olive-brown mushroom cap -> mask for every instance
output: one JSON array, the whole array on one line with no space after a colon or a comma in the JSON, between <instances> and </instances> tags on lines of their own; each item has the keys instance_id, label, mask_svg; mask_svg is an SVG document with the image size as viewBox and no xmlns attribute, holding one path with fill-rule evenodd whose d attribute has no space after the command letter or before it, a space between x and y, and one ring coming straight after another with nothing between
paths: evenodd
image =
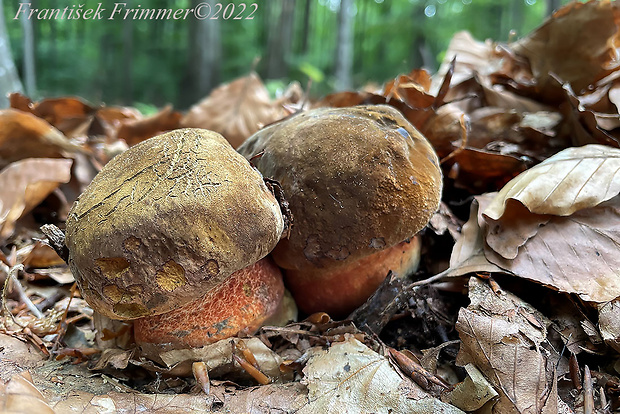
<instances>
[{"instance_id":1,"label":"olive-brown mushroom cap","mask_svg":"<svg viewBox=\"0 0 620 414\"><path fill-rule=\"evenodd\" d=\"M71 208L67 221L66 244L69 250L69 264L84 297L94 309L112 318L129 319L163 313L197 299L232 273L254 263L272 250L283 232L284 223L278 202L265 185L260 174L217 133L198 129L180 129L146 140L113 159L105 166Z\"/></svg>"},{"instance_id":2,"label":"olive-brown mushroom cap","mask_svg":"<svg viewBox=\"0 0 620 414\"><path fill-rule=\"evenodd\" d=\"M428 141L394 108L383 105L342 108L321 108L300 113L254 134L237 150L254 163L264 176L279 181L290 205L294 220L289 239L282 240L272 254L277 264L285 269L306 270L339 266L346 261L354 261L394 245L414 235L425 226L439 205L442 185L442 177L437 156Z\"/></svg>"}]
</instances>

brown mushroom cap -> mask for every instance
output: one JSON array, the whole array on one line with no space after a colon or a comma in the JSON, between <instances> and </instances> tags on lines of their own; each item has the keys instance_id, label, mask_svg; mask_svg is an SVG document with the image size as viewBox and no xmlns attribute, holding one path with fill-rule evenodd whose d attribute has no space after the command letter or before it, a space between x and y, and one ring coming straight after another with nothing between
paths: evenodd
<instances>
[{"instance_id":1,"label":"brown mushroom cap","mask_svg":"<svg viewBox=\"0 0 620 414\"><path fill-rule=\"evenodd\" d=\"M105 166L71 208L66 226L66 244L69 250L69 264L84 297L96 311L115 319L131 319L167 312L201 297L235 271L254 263L272 250L282 234L284 223L278 202L266 187L260 174L217 133L199 129L180 129L146 140L116 157Z\"/></svg>"},{"instance_id":2,"label":"brown mushroom cap","mask_svg":"<svg viewBox=\"0 0 620 414\"><path fill-rule=\"evenodd\" d=\"M308 270L340 266L346 261L352 262L410 238L425 226L439 205L442 185L442 177L437 156L428 141L394 108L384 105L341 108L321 108L300 113L254 134L237 150L249 159L257 155L252 161L264 176L279 181L290 205L294 220L289 239L282 240L272 254L277 264L285 269Z\"/></svg>"}]
</instances>

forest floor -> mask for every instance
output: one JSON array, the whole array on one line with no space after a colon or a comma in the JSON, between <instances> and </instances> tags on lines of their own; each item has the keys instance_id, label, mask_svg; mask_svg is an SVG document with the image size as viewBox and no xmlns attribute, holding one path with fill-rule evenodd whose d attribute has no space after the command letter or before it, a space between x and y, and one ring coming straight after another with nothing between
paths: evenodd
<instances>
[{"instance_id":1,"label":"forest floor","mask_svg":"<svg viewBox=\"0 0 620 414\"><path fill-rule=\"evenodd\" d=\"M620 6L609 1L566 5L535 31L514 43L477 42L464 32L455 34L437 75L416 69L385 84L382 89L341 92L310 101L296 84L280 98L271 99L255 73L222 86L184 115L168 107L147 118L134 108L97 106L72 97L33 101L20 94L11 94L11 108L0 111L0 275L3 285L0 331L0 405L5 411L70 412L273 412L379 412L610 413L620 409L620 95L620 62L618 58ZM388 104L398 109L431 142L441 161L444 183L441 206L422 233L422 260L419 270L405 280L389 276L372 297L345 320L333 320L326 314L307 315L283 327L266 326L250 337L227 339L198 349L170 350L136 348L130 324L100 317L81 297L68 266L48 244L39 226L51 223L63 228L71 204L112 157L159 133L182 127L201 127L221 133L236 147L259 128L299 111L325 106L344 107L361 104Z\"/></svg>"}]
</instances>

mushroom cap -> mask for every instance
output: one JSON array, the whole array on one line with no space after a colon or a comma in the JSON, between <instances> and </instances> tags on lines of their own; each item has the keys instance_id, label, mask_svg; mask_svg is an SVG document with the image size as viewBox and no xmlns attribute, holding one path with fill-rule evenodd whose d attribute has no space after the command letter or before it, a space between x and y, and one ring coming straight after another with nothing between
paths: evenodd
<instances>
[{"instance_id":1,"label":"mushroom cap","mask_svg":"<svg viewBox=\"0 0 620 414\"><path fill-rule=\"evenodd\" d=\"M66 244L69 250L69 264L84 297L95 310L114 319L131 319L167 312L199 298L234 272L256 262L273 250L283 231L284 223L278 202L263 182L262 176L217 133L199 129L180 129L146 140L112 159L99 173L71 208L66 225Z\"/></svg>"},{"instance_id":2,"label":"mushroom cap","mask_svg":"<svg viewBox=\"0 0 620 414\"><path fill-rule=\"evenodd\" d=\"M411 237L424 227L439 206L442 184L442 176L437 156L428 141L394 108L384 105L339 108L320 108L300 113L262 130L250 137L237 151L251 160L265 177L272 178L280 182L293 214L293 224L289 238L281 241L272 254L277 264L286 269L305 270L338 266L347 261L354 261L391 246Z\"/></svg>"}]
</instances>

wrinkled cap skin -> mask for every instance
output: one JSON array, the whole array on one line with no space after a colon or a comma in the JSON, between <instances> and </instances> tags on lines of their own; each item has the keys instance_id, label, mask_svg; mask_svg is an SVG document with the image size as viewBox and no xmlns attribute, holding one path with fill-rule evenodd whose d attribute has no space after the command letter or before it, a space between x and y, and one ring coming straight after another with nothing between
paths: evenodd
<instances>
[{"instance_id":1,"label":"wrinkled cap skin","mask_svg":"<svg viewBox=\"0 0 620 414\"><path fill-rule=\"evenodd\" d=\"M300 113L254 134L237 150L248 159L258 154L252 161L265 177L273 178L281 184L293 214L293 223L290 238L281 241L272 254L277 264L284 269L307 270L340 266L394 245L414 235L425 226L439 205L442 185L442 177L437 156L429 143L396 109L383 105L340 108L321 108Z\"/></svg>"},{"instance_id":2,"label":"wrinkled cap skin","mask_svg":"<svg viewBox=\"0 0 620 414\"><path fill-rule=\"evenodd\" d=\"M152 138L134 146L108 163L73 205L66 223L66 244L69 250L69 264L84 297L95 310L114 319L131 319L167 312L199 298L234 272L255 262L269 253L277 243L283 231L284 223L279 205L264 183L260 174L217 133L199 129L181 129Z\"/></svg>"}]
</instances>

